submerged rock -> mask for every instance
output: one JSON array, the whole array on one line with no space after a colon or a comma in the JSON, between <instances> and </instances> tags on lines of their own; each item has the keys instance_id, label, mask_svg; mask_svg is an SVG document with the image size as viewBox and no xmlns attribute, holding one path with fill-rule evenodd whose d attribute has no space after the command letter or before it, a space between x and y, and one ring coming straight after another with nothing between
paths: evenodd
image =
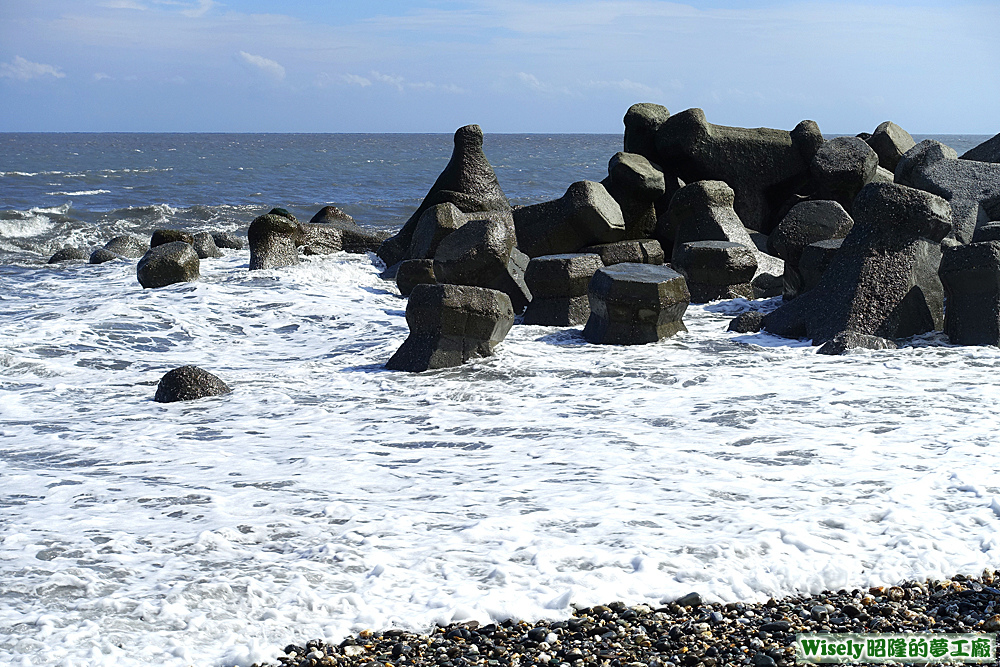
<instances>
[{"instance_id":1,"label":"submerged rock","mask_svg":"<svg viewBox=\"0 0 1000 667\"><path fill-rule=\"evenodd\" d=\"M598 344L631 345L650 343L686 330L682 318L690 302L690 296L684 278L677 272L665 266L623 263L597 270L588 287L591 313L582 334L589 342Z\"/></svg>"},{"instance_id":2,"label":"submerged rock","mask_svg":"<svg viewBox=\"0 0 1000 667\"><path fill-rule=\"evenodd\" d=\"M407 338L385 365L386 369L415 372L460 365L470 359L492 355L495 347L502 341L513 324L514 313L507 295L498 291L480 287L448 284L419 284L412 289L406 309L406 320L410 330Z\"/></svg>"},{"instance_id":3,"label":"submerged rock","mask_svg":"<svg viewBox=\"0 0 1000 667\"><path fill-rule=\"evenodd\" d=\"M195 366L187 365L171 370L160 379L153 401L164 403L193 400L209 397L223 395L231 392L231 388L223 381L213 374Z\"/></svg>"},{"instance_id":4,"label":"submerged rock","mask_svg":"<svg viewBox=\"0 0 1000 667\"><path fill-rule=\"evenodd\" d=\"M193 246L200 259L215 258L222 257L223 254L216 244L212 235L207 232L200 232L193 235Z\"/></svg>"},{"instance_id":5,"label":"submerged rock","mask_svg":"<svg viewBox=\"0 0 1000 667\"><path fill-rule=\"evenodd\" d=\"M89 264L102 264L113 260L124 259L123 257L105 248L98 248L89 256Z\"/></svg>"},{"instance_id":6,"label":"submerged rock","mask_svg":"<svg viewBox=\"0 0 1000 667\"><path fill-rule=\"evenodd\" d=\"M269 213L258 217L252 222L248 230L248 238L250 249L249 270L269 269L298 264L298 247L305 237L305 230L301 224L285 216Z\"/></svg>"},{"instance_id":7,"label":"submerged rock","mask_svg":"<svg viewBox=\"0 0 1000 667\"><path fill-rule=\"evenodd\" d=\"M762 330L764 314L758 311L749 311L740 314L731 321L727 330L737 333L756 333Z\"/></svg>"},{"instance_id":8,"label":"submerged rock","mask_svg":"<svg viewBox=\"0 0 1000 667\"><path fill-rule=\"evenodd\" d=\"M886 350L899 348L895 342L880 337L849 331L845 331L837 334L818 349L816 353L827 355L841 355L852 349Z\"/></svg>"},{"instance_id":9,"label":"submerged rock","mask_svg":"<svg viewBox=\"0 0 1000 667\"><path fill-rule=\"evenodd\" d=\"M199 257L191 245L182 241L176 241L153 247L139 260L136 271L138 280L143 288L158 288L181 282L189 282L197 280L200 276L200 266Z\"/></svg>"},{"instance_id":10,"label":"submerged rock","mask_svg":"<svg viewBox=\"0 0 1000 667\"><path fill-rule=\"evenodd\" d=\"M947 296L945 331L953 344L964 345L1000 345L1000 241L994 240L944 247L940 270L940 274Z\"/></svg>"},{"instance_id":11,"label":"submerged rock","mask_svg":"<svg viewBox=\"0 0 1000 667\"><path fill-rule=\"evenodd\" d=\"M244 248L244 243L240 237L230 232L213 232L212 237L214 242L218 248L223 248L241 250Z\"/></svg>"},{"instance_id":12,"label":"submerged rock","mask_svg":"<svg viewBox=\"0 0 1000 667\"><path fill-rule=\"evenodd\" d=\"M76 260L83 260L87 259L87 255L82 249L67 246L55 252L49 259L47 263L50 264Z\"/></svg>"},{"instance_id":13,"label":"submerged rock","mask_svg":"<svg viewBox=\"0 0 1000 667\"><path fill-rule=\"evenodd\" d=\"M757 262L752 251L743 245L726 241L699 241L685 243L675 250L674 256L671 266L685 277L692 303L702 303L723 299L743 298L754 299L754 289L751 283L757 270Z\"/></svg>"},{"instance_id":14,"label":"submerged rock","mask_svg":"<svg viewBox=\"0 0 1000 667\"><path fill-rule=\"evenodd\" d=\"M103 248L118 256L132 259L136 259L141 257L149 250L150 246L146 241L130 234L125 234L113 238L106 243Z\"/></svg>"},{"instance_id":15,"label":"submerged rock","mask_svg":"<svg viewBox=\"0 0 1000 667\"><path fill-rule=\"evenodd\" d=\"M531 260L525 272L525 282L533 297L524 314L523 323L531 325L560 326L573 326L585 324L590 315L588 286L595 272L604 266L599 255L586 253L539 256Z\"/></svg>"}]
</instances>

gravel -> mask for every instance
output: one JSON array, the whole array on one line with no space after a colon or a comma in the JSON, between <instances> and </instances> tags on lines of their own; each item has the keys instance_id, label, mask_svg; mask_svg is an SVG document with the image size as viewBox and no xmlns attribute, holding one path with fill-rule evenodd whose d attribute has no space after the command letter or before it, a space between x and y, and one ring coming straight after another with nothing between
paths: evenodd
<instances>
[{"instance_id":1,"label":"gravel","mask_svg":"<svg viewBox=\"0 0 1000 667\"><path fill-rule=\"evenodd\" d=\"M707 603L695 592L656 609L646 605L628 606L621 602L576 609L571 618L556 622L531 622L508 620L498 624L459 623L436 628L428 634L416 634L397 629L364 631L335 645L316 640L287 646L276 664L282 667L526 667L536 665L552 667L681 667L739 665L790 667L794 662L792 644L795 634L808 632L863 633L917 632L946 633L996 633L1000 627L1000 577L988 569L979 577L956 576L943 581L905 582L897 586L823 592L812 596L795 596L759 603Z\"/></svg>"}]
</instances>

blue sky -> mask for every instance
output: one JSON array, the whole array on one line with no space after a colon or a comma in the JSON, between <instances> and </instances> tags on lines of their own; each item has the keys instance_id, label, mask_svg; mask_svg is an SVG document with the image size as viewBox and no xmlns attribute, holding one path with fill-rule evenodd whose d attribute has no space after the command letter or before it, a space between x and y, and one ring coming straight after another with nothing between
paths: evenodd
<instances>
[{"instance_id":1,"label":"blue sky","mask_svg":"<svg viewBox=\"0 0 1000 667\"><path fill-rule=\"evenodd\" d=\"M804 118L815 119L826 134L871 131L883 120L892 120L914 133L1000 133L1000 2L871 1L863 2L663 2L656 0L486 0L405 2L220 0L0 0L0 131L447 132L476 121L488 132L620 132L622 115L634 101L660 102L673 112L692 107L704 108L711 123L789 128Z\"/></svg>"}]
</instances>

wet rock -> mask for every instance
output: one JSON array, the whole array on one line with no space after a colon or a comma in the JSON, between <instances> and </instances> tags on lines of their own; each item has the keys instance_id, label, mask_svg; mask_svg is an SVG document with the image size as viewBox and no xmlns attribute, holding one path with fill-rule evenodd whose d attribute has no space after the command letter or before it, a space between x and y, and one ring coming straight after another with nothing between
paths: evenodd
<instances>
[{"instance_id":1,"label":"wet rock","mask_svg":"<svg viewBox=\"0 0 1000 667\"><path fill-rule=\"evenodd\" d=\"M629 108L624 117L624 152L641 155L651 162L656 163L658 159L658 152L656 146L656 136L663 123L671 116L667 108L658 104L648 103L636 103Z\"/></svg>"},{"instance_id":2,"label":"wet rock","mask_svg":"<svg viewBox=\"0 0 1000 667\"><path fill-rule=\"evenodd\" d=\"M754 297L754 290L751 284L757 269L757 263L753 252L744 245L726 241L697 241L683 244L676 248L671 266L685 277L692 303L705 303L713 300Z\"/></svg>"},{"instance_id":3,"label":"wet rock","mask_svg":"<svg viewBox=\"0 0 1000 667\"><path fill-rule=\"evenodd\" d=\"M588 285L595 272L604 266L598 255L581 253L543 256L531 259L525 272L525 282L532 295L532 300L524 313L523 323L531 325L560 326L573 326L585 324L590 315Z\"/></svg>"},{"instance_id":4,"label":"wet rock","mask_svg":"<svg viewBox=\"0 0 1000 667\"><path fill-rule=\"evenodd\" d=\"M213 374L195 366L187 365L171 370L160 379L153 401L164 403L193 400L209 397L223 395L231 392L230 386Z\"/></svg>"},{"instance_id":5,"label":"wet rock","mask_svg":"<svg viewBox=\"0 0 1000 667\"><path fill-rule=\"evenodd\" d=\"M247 233L250 250L249 270L269 269L298 264L298 248L305 236L305 230L300 223L281 215L269 213L258 217L251 223Z\"/></svg>"},{"instance_id":6,"label":"wet rock","mask_svg":"<svg viewBox=\"0 0 1000 667\"><path fill-rule=\"evenodd\" d=\"M737 333L757 333L762 329L762 325L764 314L758 311L748 311L739 315L731 321L727 330Z\"/></svg>"},{"instance_id":7,"label":"wet rock","mask_svg":"<svg viewBox=\"0 0 1000 667\"><path fill-rule=\"evenodd\" d=\"M138 282L145 288L158 288L181 282L189 282L197 280L200 276L200 264L198 256L191 244L181 241L176 241L152 247L139 261L136 269Z\"/></svg>"},{"instance_id":8,"label":"wet rock","mask_svg":"<svg viewBox=\"0 0 1000 667\"><path fill-rule=\"evenodd\" d=\"M878 126L875 131L865 142L874 150L878 157L879 166L893 173L899 161L904 153L914 146L916 142L908 132L891 121L885 121Z\"/></svg>"},{"instance_id":9,"label":"wet rock","mask_svg":"<svg viewBox=\"0 0 1000 667\"><path fill-rule=\"evenodd\" d=\"M841 355L852 349L863 349L876 350L897 349L897 343L880 337L857 333L852 331L844 331L836 335L824 344L817 350L817 354L834 355ZM817 619L814 613L813 618L822 621L827 618Z\"/></svg>"},{"instance_id":10,"label":"wet rock","mask_svg":"<svg viewBox=\"0 0 1000 667\"><path fill-rule=\"evenodd\" d=\"M118 256L133 259L142 257L149 249L150 245L142 239L130 234L114 237L105 244L104 248Z\"/></svg>"},{"instance_id":11,"label":"wet rock","mask_svg":"<svg viewBox=\"0 0 1000 667\"><path fill-rule=\"evenodd\" d=\"M502 291L509 297L515 314L521 314L531 299L531 294L524 282L524 271L528 263L527 257L515 248L515 238L512 226L501 221L484 219L470 221L448 236L440 243L434 256L433 268L435 277L439 283L477 286Z\"/></svg>"},{"instance_id":12,"label":"wet rock","mask_svg":"<svg viewBox=\"0 0 1000 667\"><path fill-rule=\"evenodd\" d=\"M852 202L863 186L872 181L876 173L879 162L878 156L872 148L862 140L855 137L838 137L826 142L818 149L810 165L810 172L818 187L817 198L836 200L850 215L852 208Z\"/></svg>"},{"instance_id":13,"label":"wet rock","mask_svg":"<svg viewBox=\"0 0 1000 667\"><path fill-rule=\"evenodd\" d=\"M222 257L223 254L216 244L212 235L207 232L200 232L193 235L193 246L200 260L201 259Z\"/></svg>"},{"instance_id":14,"label":"wet rock","mask_svg":"<svg viewBox=\"0 0 1000 667\"><path fill-rule=\"evenodd\" d=\"M244 246L242 239L238 236L229 232L213 232L212 235L213 240L218 248L225 248L229 249L242 250Z\"/></svg>"},{"instance_id":15,"label":"wet rock","mask_svg":"<svg viewBox=\"0 0 1000 667\"><path fill-rule=\"evenodd\" d=\"M954 345L1000 345L1000 240L943 247L940 275L947 295L947 307L945 317L945 331Z\"/></svg>"},{"instance_id":16,"label":"wet rock","mask_svg":"<svg viewBox=\"0 0 1000 667\"><path fill-rule=\"evenodd\" d=\"M91 264L100 264L119 259L123 259L123 257L105 248L98 248L90 255L89 262Z\"/></svg>"},{"instance_id":17,"label":"wet rock","mask_svg":"<svg viewBox=\"0 0 1000 667\"><path fill-rule=\"evenodd\" d=\"M962 243L970 243L978 226L1000 218L1000 164L996 164L957 159L957 154L952 148L933 140L924 140L905 153L896 168L895 182L926 191L944 198L951 204L953 227L952 236Z\"/></svg>"},{"instance_id":18,"label":"wet rock","mask_svg":"<svg viewBox=\"0 0 1000 667\"><path fill-rule=\"evenodd\" d=\"M434 263L432 259L410 259L400 263L395 276L395 280L401 295L408 296L417 284L435 284L437 281L434 274Z\"/></svg>"},{"instance_id":19,"label":"wet rock","mask_svg":"<svg viewBox=\"0 0 1000 667\"><path fill-rule=\"evenodd\" d=\"M412 289L406 309L406 318L410 331L408 337L386 364L386 369L414 372L459 365L470 359L492 355L494 349L503 339L513 324L514 313L507 295L498 291L479 287L448 284L419 284Z\"/></svg>"},{"instance_id":20,"label":"wet rock","mask_svg":"<svg viewBox=\"0 0 1000 667\"><path fill-rule=\"evenodd\" d=\"M872 183L862 189L854 203L855 224L816 287L768 314L764 320L764 330L788 338L811 338L814 344L822 344L844 330L896 340L943 327L943 290L938 275L941 253L940 242L950 231L950 211L946 201L929 193L895 184Z\"/></svg>"},{"instance_id":21,"label":"wet rock","mask_svg":"<svg viewBox=\"0 0 1000 667\"><path fill-rule=\"evenodd\" d=\"M591 280L588 289L591 313L583 332L584 337L591 343L625 345L650 343L686 330L682 318L690 301L690 296L683 277L675 271L664 266L625 263L599 269Z\"/></svg>"},{"instance_id":22,"label":"wet rock","mask_svg":"<svg viewBox=\"0 0 1000 667\"><path fill-rule=\"evenodd\" d=\"M479 125L468 125L457 130L454 137L454 148L450 161L435 182L421 204L411 216L396 235L384 241L378 249L378 255L388 267L403 260L410 245L414 230L422 214L427 208L442 203L449 202L465 213L492 211L510 212L511 206L503 193L495 174L483 151L483 134Z\"/></svg>"},{"instance_id":23,"label":"wet rock","mask_svg":"<svg viewBox=\"0 0 1000 667\"><path fill-rule=\"evenodd\" d=\"M853 225L853 220L838 202L828 200L816 200L797 203L782 220L768 239L768 246L771 254L784 260L783 287L783 296L787 299L795 298L803 288L803 280L798 268L803 250L810 244L831 239L842 239L848 234Z\"/></svg>"},{"instance_id":24,"label":"wet rock","mask_svg":"<svg viewBox=\"0 0 1000 667\"><path fill-rule=\"evenodd\" d=\"M153 231L149 245L150 248L169 243L176 242L184 242L190 245L194 244L193 236L189 233L174 229L158 229Z\"/></svg>"},{"instance_id":25,"label":"wet rock","mask_svg":"<svg viewBox=\"0 0 1000 667\"><path fill-rule=\"evenodd\" d=\"M426 209L417 222L408 248L407 257L414 259L433 259L439 245L446 237L466 223L470 218L449 201ZM500 219L504 220L511 219L504 213Z\"/></svg>"},{"instance_id":26,"label":"wet rock","mask_svg":"<svg viewBox=\"0 0 1000 667\"><path fill-rule=\"evenodd\" d=\"M334 225L306 223L301 225L302 233L296 242L301 249L303 255L310 256L334 254L343 250L342 231Z\"/></svg>"},{"instance_id":27,"label":"wet rock","mask_svg":"<svg viewBox=\"0 0 1000 667\"><path fill-rule=\"evenodd\" d=\"M997 135L971 149L962 155L959 159L993 163L1000 163L1000 134Z\"/></svg>"},{"instance_id":28,"label":"wet rock","mask_svg":"<svg viewBox=\"0 0 1000 667\"><path fill-rule=\"evenodd\" d=\"M328 254L339 251L358 254L377 251L382 242L389 238L391 234L378 230L367 229L357 224L351 216L336 206L326 206L316 213L304 227L308 230L312 228L316 236L322 240L314 245L307 242L304 254ZM326 232L331 228L338 230L339 234L335 235ZM329 251L333 246L337 246L337 250ZM337 236L337 242L333 241L333 236Z\"/></svg>"},{"instance_id":29,"label":"wet rock","mask_svg":"<svg viewBox=\"0 0 1000 667\"><path fill-rule=\"evenodd\" d=\"M625 225L620 206L600 183L589 181L580 181L570 185L563 197L556 200L518 208L513 211L513 216L519 248L530 257L554 254L574 253L589 245L615 242L623 239L625 235Z\"/></svg>"},{"instance_id":30,"label":"wet rock","mask_svg":"<svg viewBox=\"0 0 1000 667\"><path fill-rule=\"evenodd\" d=\"M659 160L652 160L667 173L674 174L689 184L701 180L715 180L727 182L735 192L735 210L745 226L768 234L779 220L778 212L790 195L808 186L808 167L823 139L818 127L813 121L802 121L791 132L765 128L748 129L709 124L702 109L690 109L669 117L660 126L656 136L656 144Z\"/></svg>"},{"instance_id":31,"label":"wet rock","mask_svg":"<svg viewBox=\"0 0 1000 667\"><path fill-rule=\"evenodd\" d=\"M658 221L654 203L665 194L666 186L663 173L641 155L623 152L619 152L610 159L608 169L609 175L602 183L608 192L619 205L625 224L625 239L641 239L651 237Z\"/></svg>"},{"instance_id":32,"label":"wet rock","mask_svg":"<svg viewBox=\"0 0 1000 667\"><path fill-rule=\"evenodd\" d=\"M637 239L584 247L580 252L600 255L602 261L605 266L622 263L638 263L662 265L665 260L663 249L659 242L654 239Z\"/></svg>"},{"instance_id":33,"label":"wet rock","mask_svg":"<svg viewBox=\"0 0 1000 667\"><path fill-rule=\"evenodd\" d=\"M87 259L87 255L82 249L67 246L55 252L49 259L47 263L50 264L76 260L83 260Z\"/></svg>"}]
</instances>

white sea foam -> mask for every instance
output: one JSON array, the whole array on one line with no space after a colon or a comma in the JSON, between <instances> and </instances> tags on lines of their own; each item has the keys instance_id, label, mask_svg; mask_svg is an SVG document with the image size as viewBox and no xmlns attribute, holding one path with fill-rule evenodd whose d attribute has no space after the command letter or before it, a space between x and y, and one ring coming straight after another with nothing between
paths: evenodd
<instances>
[{"instance_id":1,"label":"white sea foam","mask_svg":"<svg viewBox=\"0 0 1000 667\"><path fill-rule=\"evenodd\" d=\"M27 214L23 218L6 220L0 220L0 238L25 238L38 236L46 233L54 226L50 218L41 214Z\"/></svg>"},{"instance_id":2,"label":"white sea foam","mask_svg":"<svg viewBox=\"0 0 1000 667\"><path fill-rule=\"evenodd\" d=\"M10 278L2 299L6 325L0 332L0 494L5 520L0 526L0 663L125 665L252 664L288 642L392 625L421 629L448 620L567 616L573 603L662 601L697 589L709 599L762 598L982 570L1000 558L1000 464L994 454L1000 349L950 347L929 336L918 347L824 358L808 345L724 331L729 318L748 304L737 301L688 310L689 333L643 347L588 346L576 329L515 326L494 358L424 374L390 373L380 367L406 336L403 302L362 256L319 257L287 269L249 273L244 252L202 262L202 281L155 290L140 290L130 263L26 269ZM162 372L189 362L215 372L233 386L231 396L163 406L150 401Z\"/></svg>"},{"instance_id":3,"label":"white sea foam","mask_svg":"<svg viewBox=\"0 0 1000 667\"><path fill-rule=\"evenodd\" d=\"M110 194L111 191L103 189L99 189L95 190L67 191L48 192L47 195L79 196L86 196L104 194Z\"/></svg>"},{"instance_id":4,"label":"white sea foam","mask_svg":"<svg viewBox=\"0 0 1000 667\"><path fill-rule=\"evenodd\" d=\"M64 215L69 212L72 206L72 202L67 202L61 205L52 207L35 207L30 209L29 214L51 214Z\"/></svg>"}]
</instances>

